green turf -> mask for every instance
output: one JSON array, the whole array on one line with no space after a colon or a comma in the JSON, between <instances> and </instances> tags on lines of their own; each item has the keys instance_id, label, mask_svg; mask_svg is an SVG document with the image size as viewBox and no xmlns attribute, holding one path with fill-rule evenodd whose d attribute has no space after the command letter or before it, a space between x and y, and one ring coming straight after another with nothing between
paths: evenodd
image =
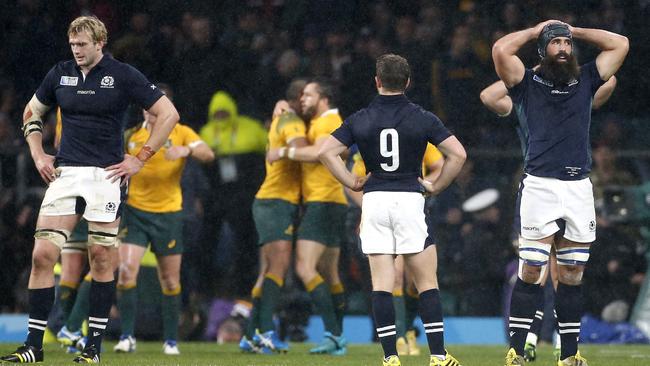
<instances>
[{"instance_id":1,"label":"green turf","mask_svg":"<svg viewBox=\"0 0 650 366\"><path fill-rule=\"evenodd\" d=\"M381 349L379 345L352 345L347 356L336 357L332 356L313 356L307 354L309 344L292 344L290 353L283 355L247 355L240 353L235 344L221 345L214 343L180 343L181 356L166 356L161 353L162 342L138 342L136 354L118 354L108 351L103 354L102 365L166 365L283 366L310 366L315 365L348 366L381 365ZM590 366L633 366L650 365L650 346L582 345L581 352L588 361ZM465 366L502 366L506 350L504 346L459 346L449 345L448 350ZM53 345L46 345L45 365L71 365L73 356L64 353L63 349ZM538 360L530 366L555 366L551 346L540 346L538 354ZM428 366L428 356L418 357L402 357L402 366ZM5 354L14 350L17 345L1 344L0 353ZM105 348L110 351L115 343L106 341Z\"/></svg>"}]
</instances>

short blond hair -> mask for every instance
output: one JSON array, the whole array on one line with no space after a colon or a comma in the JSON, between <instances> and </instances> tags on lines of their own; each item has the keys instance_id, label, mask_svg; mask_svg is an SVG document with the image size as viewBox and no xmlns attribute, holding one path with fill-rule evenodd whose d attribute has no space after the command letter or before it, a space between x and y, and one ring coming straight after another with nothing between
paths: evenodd
<instances>
[{"instance_id":1,"label":"short blond hair","mask_svg":"<svg viewBox=\"0 0 650 366\"><path fill-rule=\"evenodd\" d=\"M70 25L68 29L68 37L82 32L86 32L91 38L94 43L102 42L105 44L107 41L107 31L105 26L103 22L94 16L81 16L73 20Z\"/></svg>"}]
</instances>

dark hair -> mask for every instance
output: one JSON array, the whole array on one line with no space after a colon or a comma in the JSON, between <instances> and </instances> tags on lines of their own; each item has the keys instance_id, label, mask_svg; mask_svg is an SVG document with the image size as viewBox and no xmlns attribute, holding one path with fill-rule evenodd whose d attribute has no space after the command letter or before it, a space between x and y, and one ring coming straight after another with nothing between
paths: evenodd
<instances>
[{"instance_id":1,"label":"dark hair","mask_svg":"<svg viewBox=\"0 0 650 366\"><path fill-rule=\"evenodd\" d=\"M336 105L335 97L336 91L334 85L328 80L324 78L317 78L310 81L310 83L318 84L318 92L321 97L328 99L330 108L334 108Z\"/></svg>"},{"instance_id":2,"label":"dark hair","mask_svg":"<svg viewBox=\"0 0 650 366\"><path fill-rule=\"evenodd\" d=\"M384 88L389 91L403 91L406 89L410 75L410 67L407 60L403 57L395 54L385 54L378 57L376 63L376 75L381 82L383 87Z\"/></svg>"}]
</instances>

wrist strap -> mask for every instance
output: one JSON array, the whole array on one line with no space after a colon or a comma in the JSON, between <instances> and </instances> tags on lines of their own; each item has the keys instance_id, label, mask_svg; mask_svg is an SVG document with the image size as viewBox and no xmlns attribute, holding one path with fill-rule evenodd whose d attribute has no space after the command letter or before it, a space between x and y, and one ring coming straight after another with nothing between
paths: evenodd
<instances>
[{"instance_id":1,"label":"wrist strap","mask_svg":"<svg viewBox=\"0 0 650 366\"><path fill-rule=\"evenodd\" d=\"M155 153L155 151L148 145L144 145L141 149L136 156L139 160L143 162L143 163L150 159Z\"/></svg>"}]
</instances>

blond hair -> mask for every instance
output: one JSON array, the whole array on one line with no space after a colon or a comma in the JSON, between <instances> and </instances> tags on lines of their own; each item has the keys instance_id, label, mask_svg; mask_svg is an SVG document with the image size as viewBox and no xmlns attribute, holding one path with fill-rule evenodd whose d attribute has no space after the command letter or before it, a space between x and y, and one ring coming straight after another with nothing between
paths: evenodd
<instances>
[{"instance_id":1,"label":"blond hair","mask_svg":"<svg viewBox=\"0 0 650 366\"><path fill-rule=\"evenodd\" d=\"M104 23L94 16L81 16L73 20L70 25L68 29L68 37L82 32L86 32L91 38L94 43L102 42L105 44L107 41L107 31Z\"/></svg>"}]
</instances>

